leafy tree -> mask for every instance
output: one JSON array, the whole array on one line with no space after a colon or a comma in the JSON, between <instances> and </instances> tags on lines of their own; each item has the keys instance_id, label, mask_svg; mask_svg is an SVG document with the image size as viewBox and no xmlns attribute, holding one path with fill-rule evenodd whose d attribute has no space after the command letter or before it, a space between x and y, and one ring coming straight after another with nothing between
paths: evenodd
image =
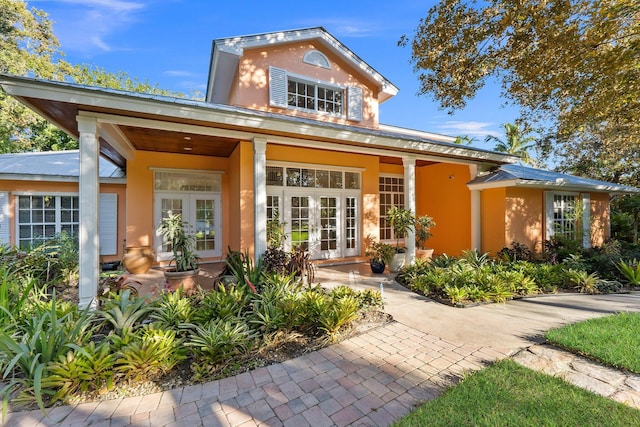
<instances>
[{"instance_id":1,"label":"leafy tree","mask_svg":"<svg viewBox=\"0 0 640 427\"><path fill-rule=\"evenodd\" d=\"M467 135L463 135L465 136L458 136L454 142L455 144L462 145L472 145L472 143L478 140L474 137L471 137Z\"/></svg>"},{"instance_id":2,"label":"leafy tree","mask_svg":"<svg viewBox=\"0 0 640 427\"><path fill-rule=\"evenodd\" d=\"M34 8L29 9L23 1L0 0L0 74L28 75L33 77L60 80L71 68L69 64L58 59L62 54L57 40L53 34L52 24L45 13ZM70 137L4 93L0 90L0 153L23 151L72 148L77 147L77 143Z\"/></svg>"},{"instance_id":3,"label":"leafy tree","mask_svg":"<svg viewBox=\"0 0 640 427\"><path fill-rule=\"evenodd\" d=\"M529 135L530 131L527 129L521 129L518 124L505 123L503 126L505 133L505 139L501 139L493 135L489 135L485 138L485 142L491 142L495 140L496 144L493 150L505 153L511 154L520 158L523 163L535 166L537 162L531 156L528 151L535 147L535 138Z\"/></svg>"},{"instance_id":4,"label":"leafy tree","mask_svg":"<svg viewBox=\"0 0 640 427\"><path fill-rule=\"evenodd\" d=\"M182 94L163 90L156 86L129 76L126 72L110 73L101 68L84 65L72 65L60 58L64 55L53 32L53 26L46 13L34 8L28 8L24 1L0 0L0 73L63 81L68 81L80 84L139 92L173 96L183 96ZM0 153L32 151L65 150L78 148L77 141L7 95L0 90Z\"/></svg>"},{"instance_id":5,"label":"leafy tree","mask_svg":"<svg viewBox=\"0 0 640 427\"><path fill-rule=\"evenodd\" d=\"M507 103L520 106L523 121L537 125L547 136L544 154L562 156L572 164L577 160L598 159L602 168L621 162L626 166L618 179L629 182L629 172L638 169L637 145L640 140L640 4L637 0L485 0L443 0L430 9L418 26L412 40L403 36L399 43L404 46L410 42L414 69L419 75L420 93L433 95L443 108L453 111L464 107L488 81L498 81L502 87L502 95Z\"/></svg>"}]
</instances>

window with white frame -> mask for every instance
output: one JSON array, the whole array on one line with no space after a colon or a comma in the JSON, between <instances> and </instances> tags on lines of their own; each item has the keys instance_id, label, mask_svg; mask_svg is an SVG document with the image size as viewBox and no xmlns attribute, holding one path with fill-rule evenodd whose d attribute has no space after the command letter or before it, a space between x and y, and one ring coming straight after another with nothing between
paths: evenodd
<instances>
[{"instance_id":1,"label":"window with white frame","mask_svg":"<svg viewBox=\"0 0 640 427\"><path fill-rule=\"evenodd\" d=\"M352 121L363 121L362 107L363 103L363 88L356 86L341 86L328 82L320 81L304 76L288 73L286 70L274 67L269 67L269 104L274 107L285 108L295 108L310 112L326 113L331 115L343 117Z\"/></svg>"},{"instance_id":2,"label":"window with white frame","mask_svg":"<svg viewBox=\"0 0 640 427\"><path fill-rule=\"evenodd\" d=\"M73 194L25 194L16 196L16 203L17 217L16 226L17 230L16 245L22 249L33 247L53 238L60 233L64 232L77 238L79 231L79 219L80 213L78 196ZM117 253L117 194L100 193L100 200L100 255L113 255Z\"/></svg>"},{"instance_id":3,"label":"window with white frame","mask_svg":"<svg viewBox=\"0 0 640 427\"><path fill-rule=\"evenodd\" d=\"M79 228L79 196L32 195L20 195L17 200L18 212L18 226L17 246L24 249L38 245L53 238L62 232L76 236Z\"/></svg>"},{"instance_id":4,"label":"window with white frame","mask_svg":"<svg viewBox=\"0 0 640 427\"><path fill-rule=\"evenodd\" d=\"M391 240L395 239L393 230L386 218L388 210L394 207L404 208L405 204L404 191L404 178L399 176L379 176L379 192L380 196L379 211L379 220L380 240Z\"/></svg>"},{"instance_id":5,"label":"window with white frame","mask_svg":"<svg viewBox=\"0 0 640 427\"><path fill-rule=\"evenodd\" d=\"M287 83L287 102L289 106L312 111L323 112L335 115L342 115L343 111L343 89L339 87L316 83L289 76Z\"/></svg>"},{"instance_id":6,"label":"window with white frame","mask_svg":"<svg viewBox=\"0 0 640 427\"><path fill-rule=\"evenodd\" d=\"M584 247L590 247L590 199L589 194L583 194L567 192L546 192L546 221L547 239L557 237L574 240L581 240Z\"/></svg>"}]
</instances>

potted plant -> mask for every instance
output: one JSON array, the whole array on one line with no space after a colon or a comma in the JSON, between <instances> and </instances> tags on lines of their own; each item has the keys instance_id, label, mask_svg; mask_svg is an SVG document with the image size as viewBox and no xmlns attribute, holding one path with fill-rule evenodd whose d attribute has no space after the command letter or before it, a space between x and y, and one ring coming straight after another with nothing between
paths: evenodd
<instances>
[{"instance_id":1,"label":"potted plant","mask_svg":"<svg viewBox=\"0 0 640 427\"><path fill-rule=\"evenodd\" d=\"M396 238L396 254L389 266L390 271L395 272L399 271L404 266L406 258L406 249L400 246L400 238L404 238L406 234L414 229L415 225L415 217L411 211L407 209L396 207L392 207L387 212L386 220L394 231L394 234Z\"/></svg>"},{"instance_id":2,"label":"potted plant","mask_svg":"<svg viewBox=\"0 0 640 427\"><path fill-rule=\"evenodd\" d=\"M195 288L195 278L199 273L199 257L195 252L195 246L196 240L194 235L187 232L191 227L189 223L183 220L181 214L176 214L170 213L167 217L163 218L156 231L162 236L165 243L172 252L173 256L168 269L165 270L165 276L170 288L174 290L182 286L186 291L190 291Z\"/></svg>"},{"instance_id":3,"label":"potted plant","mask_svg":"<svg viewBox=\"0 0 640 427\"><path fill-rule=\"evenodd\" d=\"M433 256L433 249L429 248L426 248L426 242L432 235L431 230L436 224L432 217L424 214L423 216L417 217L415 221L415 234L417 250L416 251L416 257L427 260Z\"/></svg>"},{"instance_id":4,"label":"potted plant","mask_svg":"<svg viewBox=\"0 0 640 427\"><path fill-rule=\"evenodd\" d=\"M373 273L379 274L384 272L385 266L391 262L396 252L395 248L393 246L383 242L371 242L365 253L370 259L370 266Z\"/></svg>"}]
</instances>

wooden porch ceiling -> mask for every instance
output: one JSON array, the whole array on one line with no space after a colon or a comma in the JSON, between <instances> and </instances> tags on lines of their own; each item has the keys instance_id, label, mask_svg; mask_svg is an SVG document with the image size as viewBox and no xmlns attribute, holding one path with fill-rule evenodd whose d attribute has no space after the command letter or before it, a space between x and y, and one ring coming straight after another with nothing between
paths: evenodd
<instances>
[{"instance_id":1,"label":"wooden porch ceiling","mask_svg":"<svg viewBox=\"0 0 640 427\"><path fill-rule=\"evenodd\" d=\"M203 135L152 129L127 126L120 126L120 129L137 150L163 152L223 157L227 157L231 155L239 142L237 139L232 139Z\"/></svg>"}]
</instances>

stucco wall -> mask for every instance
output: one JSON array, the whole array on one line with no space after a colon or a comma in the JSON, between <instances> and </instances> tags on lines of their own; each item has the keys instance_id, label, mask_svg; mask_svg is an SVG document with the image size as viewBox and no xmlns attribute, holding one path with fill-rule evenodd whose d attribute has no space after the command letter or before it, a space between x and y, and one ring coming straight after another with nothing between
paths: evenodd
<instances>
[{"instance_id":1,"label":"stucco wall","mask_svg":"<svg viewBox=\"0 0 640 427\"><path fill-rule=\"evenodd\" d=\"M590 193L591 221L591 242L592 246L600 246L610 238L610 197L608 193Z\"/></svg>"},{"instance_id":2,"label":"stucco wall","mask_svg":"<svg viewBox=\"0 0 640 427\"><path fill-rule=\"evenodd\" d=\"M544 202L544 191L539 189L530 189L524 188L510 187L506 189L505 212L505 227L506 229L504 246L509 246L514 241L527 245L533 251L541 252L543 246L545 225Z\"/></svg>"},{"instance_id":3,"label":"stucco wall","mask_svg":"<svg viewBox=\"0 0 640 427\"><path fill-rule=\"evenodd\" d=\"M464 249L469 249L471 242L471 201L470 192L466 185L470 178L469 166L463 165L440 163L416 168L416 210L418 215L428 214L435 219L436 227L432 230L433 236L427 241L427 246L434 248L436 254L446 253L450 255L459 255Z\"/></svg>"},{"instance_id":4,"label":"stucco wall","mask_svg":"<svg viewBox=\"0 0 640 427\"><path fill-rule=\"evenodd\" d=\"M481 252L489 252L493 255L505 246L505 225L507 216L505 203L506 203L506 188L495 188L480 191L481 203Z\"/></svg>"},{"instance_id":5,"label":"stucco wall","mask_svg":"<svg viewBox=\"0 0 640 427\"><path fill-rule=\"evenodd\" d=\"M326 114L321 115L306 113L292 108L288 109L269 107L269 66L285 69L289 73L295 74L339 86L356 86L361 88L363 92L363 120L356 125L373 128L378 126L378 108L377 95L374 87L360 81L358 72L349 66L338 57L327 50L323 46L305 42L280 45L265 49L246 49L239 63L236 84L232 86L230 97L230 104L256 109L285 113L290 116L310 117L316 119L333 122L355 124L357 123ZM331 69L309 64L303 62L304 54L310 50L317 50L323 53L329 60L331 64ZM346 96L344 105L346 109Z\"/></svg>"},{"instance_id":6,"label":"stucco wall","mask_svg":"<svg viewBox=\"0 0 640 427\"><path fill-rule=\"evenodd\" d=\"M134 159L127 162L127 186L126 197L129 202L126 211L126 242L127 246L148 245L154 246L155 227L153 207L154 199L153 168L206 170L223 172L222 177L222 229L226 231L229 227L230 203L225 199L225 195L230 194L230 176L239 173L236 169L232 168L230 160L223 158L155 152L137 151ZM223 232L222 247L224 251L231 240L228 233Z\"/></svg>"}]
</instances>

